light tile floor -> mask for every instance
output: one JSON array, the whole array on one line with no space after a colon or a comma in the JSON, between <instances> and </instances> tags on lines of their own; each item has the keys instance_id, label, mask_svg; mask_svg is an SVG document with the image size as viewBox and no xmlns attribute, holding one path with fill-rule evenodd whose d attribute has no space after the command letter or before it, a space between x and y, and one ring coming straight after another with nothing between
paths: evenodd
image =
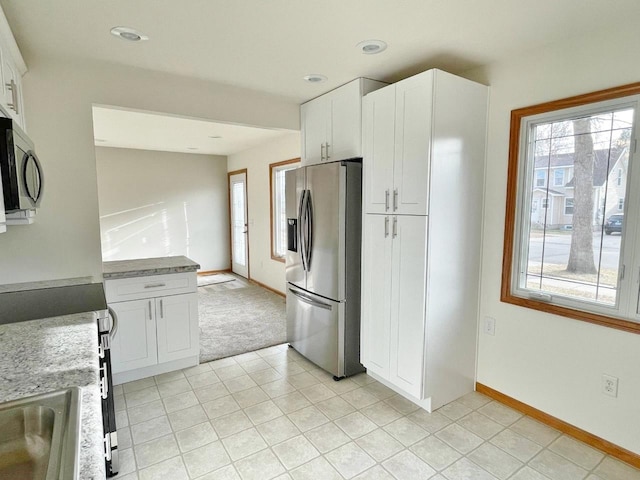
<instances>
[{"instance_id":1,"label":"light tile floor","mask_svg":"<svg viewBox=\"0 0 640 480\"><path fill-rule=\"evenodd\" d=\"M625 464L480 394L472 393L429 414L365 374L338 382L285 345L281 345L118 386L115 391L121 470L117 480L169 480L198 479L203 480L336 479L531 480L640 480L640 471Z\"/></svg>"}]
</instances>

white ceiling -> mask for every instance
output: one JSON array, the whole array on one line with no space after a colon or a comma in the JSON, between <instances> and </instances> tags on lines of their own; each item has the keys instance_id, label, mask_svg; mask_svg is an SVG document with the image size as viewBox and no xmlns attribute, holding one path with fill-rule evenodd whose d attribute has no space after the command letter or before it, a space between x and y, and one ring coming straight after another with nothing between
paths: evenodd
<instances>
[{"instance_id":1,"label":"white ceiling","mask_svg":"<svg viewBox=\"0 0 640 480\"><path fill-rule=\"evenodd\" d=\"M640 21L640 0L634 0L417 0L120 0L98 1L76 0L0 0L26 62L38 56L107 62L194 77L270 93L300 102L307 100L360 76L393 82L410 75L434 67L457 73L571 38L613 28L636 28ZM95 138L104 140L96 145L227 155L240 151L282 134L282 132L139 112L99 108L94 112ZM124 41L109 34L114 25L137 28L150 37L150 41L135 43ZM379 55L363 55L355 46L365 39L379 39L388 42L388 49ZM311 85L301 79L311 73L327 75L328 82ZM208 135L220 135L223 139L210 139Z\"/></svg>"},{"instance_id":2,"label":"white ceiling","mask_svg":"<svg viewBox=\"0 0 640 480\"><path fill-rule=\"evenodd\" d=\"M201 154L223 155L227 156L261 144L292 132L287 130L271 130L181 117L102 106L93 106L94 137L96 146L179 152ZM209 138L215 136L222 138Z\"/></svg>"},{"instance_id":3,"label":"white ceiling","mask_svg":"<svg viewBox=\"0 0 640 480\"><path fill-rule=\"evenodd\" d=\"M280 95L299 101L306 100L359 76L394 81L433 66L456 73L580 35L590 35L605 29L636 28L640 21L640 0L401 0L125 0L94 1L80 0L0 0L27 63L35 55L59 56L97 60L196 77ZM122 25L137 28L151 37L148 42L132 43L113 37L109 32L111 27ZM362 55L354 46L364 39L382 39L390 46L381 55ZM301 78L310 73L325 74L330 80L320 85L307 85Z\"/></svg>"}]
</instances>

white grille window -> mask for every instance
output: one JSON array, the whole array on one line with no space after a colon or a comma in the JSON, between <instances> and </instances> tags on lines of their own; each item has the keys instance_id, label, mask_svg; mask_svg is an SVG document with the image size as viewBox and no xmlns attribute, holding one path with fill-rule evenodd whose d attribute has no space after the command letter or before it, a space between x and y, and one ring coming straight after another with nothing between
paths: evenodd
<instances>
[{"instance_id":1,"label":"white grille window","mask_svg":"<svg viewBox=\"0 0 640 480\"><path fill-rule=\"evenodd\" d=\"M636 238L638 213L633 211L640 200L640 168L634 168L635 154L635 127L640 108L640 94L584 104L582 99L576 101L575 106L566 108L568 98L556 107L553 101L545 114L538 106L513 112L512 116L518 123L520 134L513 152L518 152L517 158L511 157L511 172L517 172L517 177L509 177L509 190L513 197L508 203L505 258L502 300L511 303L581 319L586 319L580 312L589 312L588 321L640 331L640 238Z\"/></svg>"}]
</instances>

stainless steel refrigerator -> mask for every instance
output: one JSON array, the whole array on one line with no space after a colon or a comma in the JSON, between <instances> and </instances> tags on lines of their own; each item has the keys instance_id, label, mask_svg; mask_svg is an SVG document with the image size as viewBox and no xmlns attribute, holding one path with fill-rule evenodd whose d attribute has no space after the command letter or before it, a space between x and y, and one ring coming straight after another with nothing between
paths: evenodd
<instances>
[{"instance_id":1,"label":"stainless steel refrigerator","mask_svg":"<svg viewBox=\"0 0 640 480\"><path fill-rule=\"evenodd\" d=\"M289 344L302 355L339 379L365 370L360 363L360 281L361 249L362 167L361 158L304 167L286 172L287 253L286 258L287 300L287 336Z\"/></svg>"}]
</instances>

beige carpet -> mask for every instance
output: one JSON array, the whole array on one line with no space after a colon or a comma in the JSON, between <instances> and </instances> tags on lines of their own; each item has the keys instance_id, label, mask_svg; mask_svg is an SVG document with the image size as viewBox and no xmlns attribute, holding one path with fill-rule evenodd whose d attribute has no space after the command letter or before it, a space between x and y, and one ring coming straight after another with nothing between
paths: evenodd
<instances>
[{"instance_id":1,"label":"beige carpet","mask_svg":"<svg viewBox=\"0 0 640 480\"><path fill-rule=\"evenodd\" d=\"M249 283L242 277L224 274L231 277L233 281L198 287L200 335L200 363L252 351L286 342L286 318L285 299L261 287Z\"/></svg>"}]
</instances>

